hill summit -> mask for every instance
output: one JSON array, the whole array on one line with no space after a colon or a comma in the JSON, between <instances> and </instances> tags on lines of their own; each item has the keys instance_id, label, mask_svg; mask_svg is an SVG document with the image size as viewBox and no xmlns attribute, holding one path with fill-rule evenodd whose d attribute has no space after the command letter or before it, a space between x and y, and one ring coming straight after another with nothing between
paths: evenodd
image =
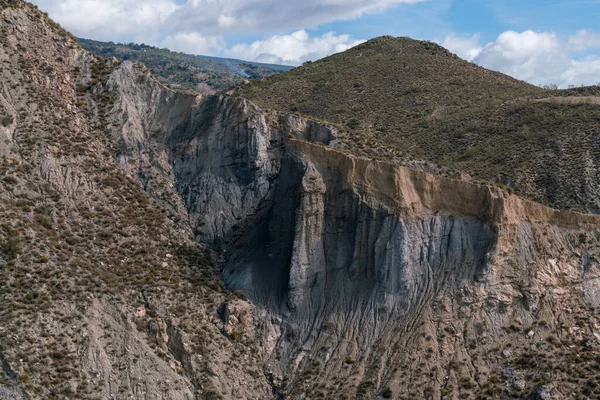
<instances>
[{"instance_id":1,"label":"hill summit","mask_svg":"<svg viewBox=\"0 0 600 400\"><path fill-rule=\"evenodd\" d=\"M258 81L241 92L263 104L284 109L295 109L302 113L328 118L335 122L343 123L352 118L360 119L376 128L384 128L394 122L385 117L394 113L398 118L414 116L414 113L433 113L436 108L447 107L460 109L476 107L482 103L499 102L519 96L539 94L541 89L508 76L482 68L461 59L444 48L432 42L415 40L405 37L396 38L388 36L382 36L368 41L353 48L312 63L308 63L288 73Z\"/></svg>"},{"instance_id":2,"label":"hill summit","mask_svg":"<svg viewBox=\"0 0 600 400\"><path fill-rule=\"evenodd\" d=\"M399 38L385 36L370 40L349 50L300 67L288 72L256 81L238 89L237 95L250 99L265 108L306 115L334 124L345 134L340 145L353 153L376 159L393 159L408 165L425 167L432 172L457 177L463 172L476 179L494 182L534 200L559 208L567 208L587 212L597 212L600 208L598 197L600 186L592 178L600 156L600 143L593 138L598 128L598 98L600 87L552 91L543 89L463 60L437 44L403 37Z\"/></svg>"}]
</instances>

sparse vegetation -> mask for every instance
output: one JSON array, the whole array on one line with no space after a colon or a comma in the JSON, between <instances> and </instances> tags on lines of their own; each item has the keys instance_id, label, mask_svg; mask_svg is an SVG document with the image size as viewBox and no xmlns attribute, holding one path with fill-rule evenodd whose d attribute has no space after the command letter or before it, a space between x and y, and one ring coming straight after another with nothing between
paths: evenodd
<instances>
[{"instance_id":1,"label":"sparse vegetation","mask_svg":"<svg viewBox=\"0 0 600 400\"><path fill-rule=\"evenodd\" d=\"M5 115L0 118L0 124L5 127L6 127L12 124L14 120L14 118L13 117L9 115Z\"/></svg>"},{"instance_id":2,"label":"sparse vegetation","mask_svg":"<svg viewBox=\"0 0 600 400\"><path fill-rule=\"evenodd\" d=\"M445 275L431 285L424 285L418 313L397 320L403 304L390 302L395 293L385 293L385 304L365 302L365 324L354 322L342 327L343 314L323 312L308 336L306 327L281 324L283 346L266 356L252 340L252 307L243 291L227 293L213 260L225 258L196 243L193 236L212 227L206 220L189 221L176 188L149 149L129 148L119 135L127 118L119 113L119 94L107 83L118 62L79 53L71 39L36 9L20 1L0 0L2 6L17 4L27 10L20 16L31 25L16 32L19 40L0 42L9 58L0 86L14 97L14 140L1 149L0 168L0 387L25 391L31 399L128 398L136 395L132 382L169 398L169 389L184 390L203 398L222 398L222 376L253 388L264 396L319 398L432 398L439 393L445 398L528 398L545 386L555 386L574 398L599 398L600 346L594 335L599 313L581 296L582 274L596 274L599 234L586 226L558 237L555 226L523 222L518 233L536 245L533 252L521 251L512 259L509 251L465 255L468 259L494 257L491 274L500 276L502 297L473 268L460 278L462 266L427 264L426 278ZM370 119L368 93L373 78L357 74L335 60L322 72L320 62L306 64L293 89L312 90L317 95L293 106L297 112L317 110L324 94L348 89L355 104L333 104L323 111L333 113L347 150L370 157L390 160L397 154L434 159L441 154L447 173L453 168L484 168L473 176L502 172L507 150L536 149L569 144L562 129L578 128L573 135L580 140L594 120L589 104L559 104L529 101L541 90L465 64L435 44L409 41L397 47L386 38L374 42L377 52L360 46L366 65L410 70L398 56L393 66L385 60L387 52L408 48L403 60L434 60L431 68L450 67L450 79L432 82L450 87L439 91L422 80L386 85L401 91L381 96L402 106L386 115L382 103L373 102L375 114L387 118L390 126ZM461 220L452 218L452 226L443 227L444 246L433 251L447 252L460 241ZM273 360L296 360L290 376L277 376L262 365L265 356ZM459 71L473 72L476 84L491 87L478 93ZM253 85L256 94L280 81L278 77ZM431 140L430 128L451 150L442 152ZM246 249L253 244L245 236L226 250ZM511 180L495 177L496 185L512 190ZM363 65L353 50L341 58ZM277 320L258 315L260 324L278 324ZM155 83L139 70L140 84ZM382 251L388 247L382 234L376 244ZM355 328L370 330L367 341ZM539 276L551 282L533 285ZM345 85L341 76L357 78ZM581 125L571 125L571 118L579 118ZM442 104L441 109L429 109L429 104ZM476 101L462 98L463 94L476 96ZM387 278L374 275L370 282Z\"/></svg>"},{"instance_id":3,"label":"sparse vegetation","mask_svg":"<svg viewBox=\"0 0 600 400\"><path fill-rule=\"evenodd\" d=\"M393 397L393 393L391 389L388 387L384 387L381 392L380 394L383 398L387 399L391 399Z\"/></svg>"},{"instance_id":4,"label":"sparse vegetation","mask_svg":"<svg viewBox=\"0 0 600 400\"><path fill-rule=\"evenodd\" d=\"M303 66L284 74L272 76L238 88L236 95L248 98L267 108L306 115L327 121L341 130L342 147L355 154L381 160L394 160L427 169L437 174L458 177L463 170L473 178L502 185L507 189L556 208L566 208L589 212L600 209L600 201L587 193L595 193L599 188L578 171L586 170L586 165L600 166L600 143L593 139L600 120L599 105L592 102L551 102L538 99L557 97L597 98L600 94L600 86L562 90L546 90L466 62L436 44L404 38L381 37L371 40L352 49ZM423 160L430 164L414 164L413 160Z\"/></svg>"},{"instance_id":5,"label":"sparse vegetation","mask_svg":"<svg viewBox=\"0 0 600 400\"><path fill-rule=\"evenodd\" d=\"M124 362L152 363L152 372L158 367L178 377L169 365L178 366L177 357L159 336L167 327L156 322L163 317L177 333L190 338L190 345L203 357L208 357L216 346L242 361L230 368L244 370L255 351L248 343L230 340L210 318L227 295L209 251L182 233L176 216L166 204L145 192L139 181L123 172L114 160L120 146L113 131L124 123L111 112L117 98L107 85L108 77L120 63L81 52L73 38L32 5L20 0L0 0L0 35L5 38L6 28L17 20L28 29L15 30L16 41L1 40L0 45L9 58L3 61L0 81L2 104L11 104L17 114L0 105L0 125L14 127L14 139L0 143L0 362L0 390L22 390L26 399L106 398L111 390L119 398L133 395L127 379L116 378L113 390L105 386L103 375L87 374L88 366L81 350L85 346L97 347L118 377ZM125 323L132 339L126 352L119 346L117 326ZM149 178L167 196L175 195L158 174ZM148 315L135 316L132 312L143 304L148 308ZM201 385L209 386L209 375L202 374ZM110 309L120 315L119 321L110 320ZM166 319L167 315L177 318L177 325ZM160 310L151 309L160 302ZM88 312L96 306L97 314ZM128 324L135 319L135 329ZM43 168L43 160L51 160Z\"/></svg>"}]
</instances>

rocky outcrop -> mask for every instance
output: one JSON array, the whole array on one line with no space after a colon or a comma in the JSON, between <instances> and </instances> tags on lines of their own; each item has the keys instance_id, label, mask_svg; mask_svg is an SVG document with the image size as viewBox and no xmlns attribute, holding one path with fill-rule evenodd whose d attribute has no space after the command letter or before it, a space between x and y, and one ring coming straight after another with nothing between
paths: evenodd
<instances>
[{"instance_id":1,"label":"rocky outcrop","mask_svg":"<svg viewBox=\"0 0 600 400\"><path fill-rule=\"evenodd\" d=\"M133 317L123 313L117 305L94 300L87 312L87 333L79 351L83 366L82 371L85 380L96 385L100 388L95 394L101 398L118 397L119 393L128 392L137 398L156 399L166 397L170 399L194 399L194 387L180 372L181 367L176 360L161 358L161 353L154 351L152 347L165 349L169 339L165 327L161 327L160 319L155 318L154 325L158 327L150 341L145 340L145 332L139 332Z\"/></svg>"},{"instance_id":2,"label":"rocky outcrop","mask_svg":"<svg viewBox=\"0 0 600 400\"><path fill-rule=\"evenodd\" d=\"M501 381L520 382L519 374L491 383L486 382L529 348L527 342L540 344L541 336L561 327L563 313L556 302L572 305L582 301L593 307L599 305L596 259L599 217L555 210L510 194L492 186L444 178L397 165L360 158L336 150L336 130L299 117L266 113L244 99L218 96L198 96L188 113L177 111L181 118L171 131L155 135L138 146L160 150L163 172L174 180L177 193L181 196L197 239L217 250L223 266L222 276L229 289L248 297L256 305L253 328L248 325L247 311L243 319L232 315L240 306L225 306L223 313L227 334L255 338L276 391L281 395L321 395L337 393L366 399L386 390L405 396L437 397L488 385L490 390L531 390L527 385L508 384L514 389L499 389ZM510 340L516 345L504 355L488 356L484 367L474 349L492 352L499 344ZM454 370L453 358L466 366ZM545 323L539 330L532 325L541 320ZM436 372L421 373L424 365ZM586 337L593 337L593 329L586 330Z\"/></svg>"}]
</instances>

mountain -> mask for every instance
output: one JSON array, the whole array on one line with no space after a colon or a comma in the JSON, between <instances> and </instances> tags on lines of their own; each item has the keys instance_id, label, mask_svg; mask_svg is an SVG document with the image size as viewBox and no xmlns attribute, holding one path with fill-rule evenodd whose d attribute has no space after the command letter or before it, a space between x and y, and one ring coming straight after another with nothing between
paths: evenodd
<instances>
[{"instance_id":1,"label":"mountain","mask_svg":"<svg viewBox=\"0 0 600 400\"><path fill-rule=\"evenodd\" d=\"M271 399L560 398L597 398L600 345L600 261L600 216L552 208L511 193L494 184L433 174L424 162L408 168L381 151L374 160L350 145L345 128L288 112L263 108L239 96L199 94L167 88L142 64L98 57L80 48L76 40L37 9L22 0L0 0L0 322L0 398L15 399ZM563 99L579 108L580 98ZM507 78L503 87L520 86Z\"/></svg>"},{"instance_id":2,"label":"mountain","mask_svg":"<svg viewBox=\"0 0 600 400\"><path fill-rule=\"evenodd\" d=\"M158 79L163 83L174 88L194 90L206 93L213 93L228 89L241 83L246 79L260 78L281 72L289 70L293 67L288 66L256 63L232 59L204 56L196 56L172 51L142 44L127 44L108 42L103 42L80 38L78 41L83 48L95 54L105 57L115 57L119 59L143 62Z\"/></svg>"},{"instance_id":3,"label":"mountain","mask_svg":"<svg viewBox=\"0 0 600 400\"><path fill-rule=\"evenodd\" d=\"M429 171L456 177L465 172L473 178L503 185L530 199L558 208L600 213L600 186L595 176L599 166L600 154L598 101L600 94L600 86L559 91L545 90L465 61L434 43L403 38L381 37L369 41L350 50L298 68L288 73L270 77L240 88L237 95L250 99L264 108L298 113L336 124L344 134L343 145L354 153L377 159L395 159L400 163L413 166L425 162Z\"/></svg>"},{"instance_id":4,"label":"mountain","mask_svg":"<svg viewBox=\"0 0 600 400\"><path fill-rule=\"evenodd\" d=\"M194 241L194 235L184 215L183 204L167 175L144 175L142 166L133 165L147 161L141 148L131 160L121 153L128 139L154 135L160 126L147 125L153 115L162 115L165 130L171 128L167 120L196 104L196 95L171 92L154 80L145 67L101 58L81 49L75 39L30 4L20 1L1 1L0 6L1 77L0 82L0 312L0 397L4 399L215 398L221 392L236 398L265 398L272 392L255 353L257 348L240 333L234 341L220 317L219 307L226 302L233 306L238 300L225 289L218 272L217 255ZM123 91L133 96L133 103L124 103Z\"/></svg>"},{"instance_id":5,"label":"mountain","mask_svg":"<svg viewBox=\"0 0 600 400\"><path fill-rule=\"evenodd\" d=\"M263 67L264 68L270 69L276 72L285 72L294 68L292 66L273 64L251 62L235 59L198 55L197 57L203 60L225 65L230 72L239 72L239 68L248 68L242 71L244 76L249 76L256 78L268 76L273 74L254 75L253 77L251 74L253 68Z\"/></svg>"}]
</instances>

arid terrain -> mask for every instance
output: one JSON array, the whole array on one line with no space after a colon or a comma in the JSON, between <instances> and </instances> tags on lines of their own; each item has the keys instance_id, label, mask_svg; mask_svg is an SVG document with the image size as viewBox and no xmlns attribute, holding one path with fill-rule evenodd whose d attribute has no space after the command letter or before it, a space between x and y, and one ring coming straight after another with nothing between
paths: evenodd
<instances>
[{"instance_id":1,"label":"arid terrain","mask_svg":"<svg viewBox=\"0 0 600 400\"><path fill-rule=\"evenodd\" d=\"M463 61L439 46L404 38L378 38L329 58L243 86L231 94L203 94L166 88L143 64L96 56L82 49L76 39L33 6L21 0L0 0L0 399L543 399L596 398L600 397L600 222L597 174L600 125L597 87L549 92ZM419 62L430 67L415 74L412 65ZM402 77L399 81L390 78L389 67Z\"/></svg>"}]
</instances>

